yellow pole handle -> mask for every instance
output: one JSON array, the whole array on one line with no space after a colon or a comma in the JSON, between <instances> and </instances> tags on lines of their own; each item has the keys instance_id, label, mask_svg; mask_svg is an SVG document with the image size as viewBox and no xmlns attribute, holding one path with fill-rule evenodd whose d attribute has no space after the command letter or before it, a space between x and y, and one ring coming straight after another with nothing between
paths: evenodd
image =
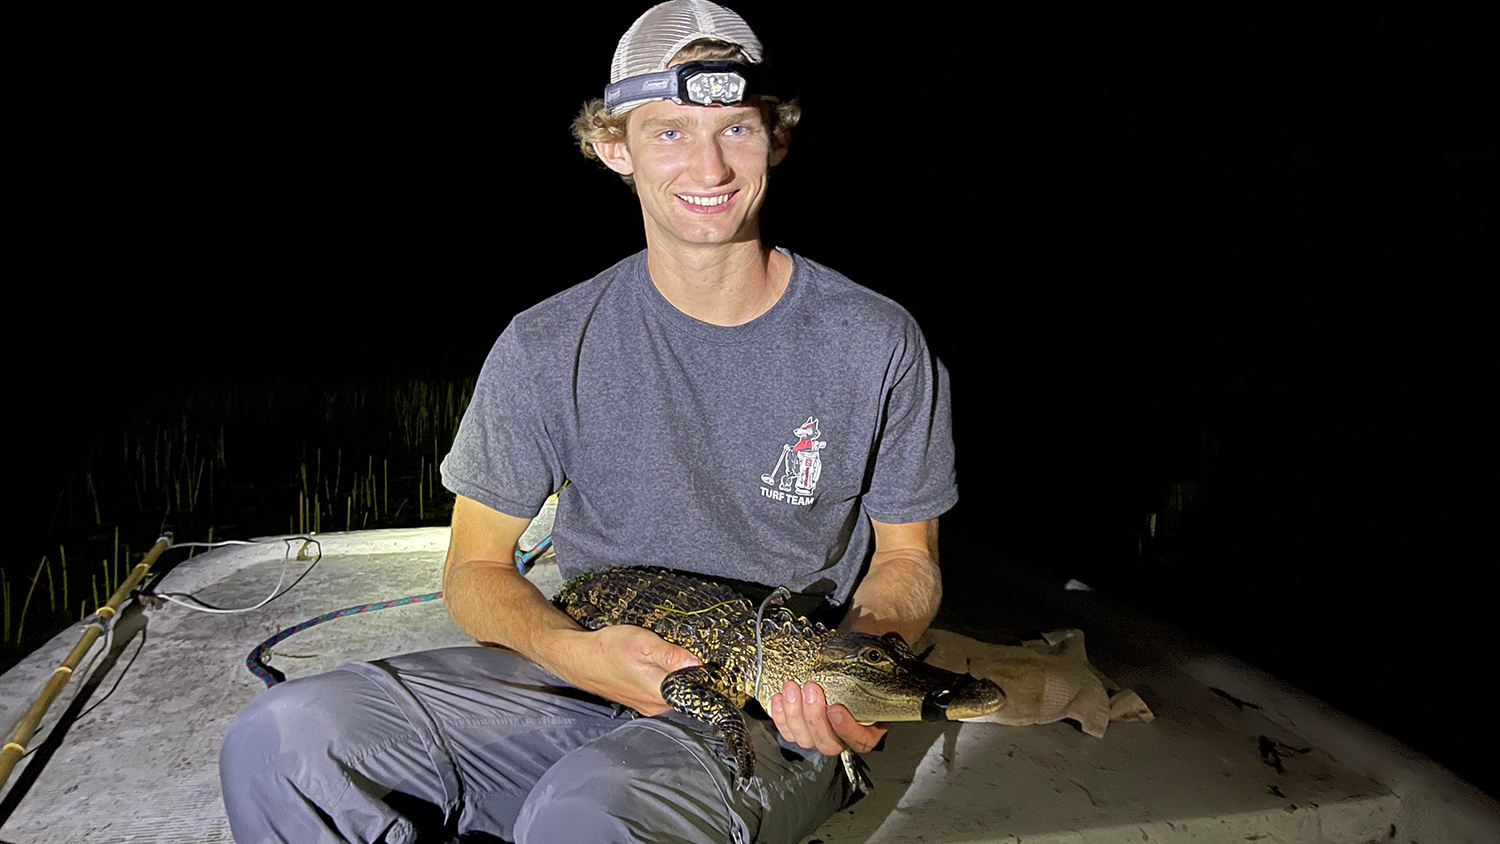
<instances>
[{"instance_id":1,"label":"yellow pole handle","mask_svg":"<svg viewBox=\"0 0 1500 844\"><path fill-rule=\"evenodd\" d=\"M86 626L78 643L54 672L15 730L0 750L0 788L4 787L15 766L27 751L26 745L33 736L46 712L71 677L75 669L104 630L103 625L96 620ZM159 538L143 559L103 606L97 609L95 615L107 621L117 613L118 608L141 581L154 563L170 544L169 534Z\"/></svg>"}]
</instances>

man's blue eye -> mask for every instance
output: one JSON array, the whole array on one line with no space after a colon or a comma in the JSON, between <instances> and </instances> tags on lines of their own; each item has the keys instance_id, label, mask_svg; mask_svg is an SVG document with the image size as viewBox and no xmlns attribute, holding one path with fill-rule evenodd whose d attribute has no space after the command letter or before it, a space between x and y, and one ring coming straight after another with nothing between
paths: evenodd
<instances>
[{"instance_id":1,"label":"man's blue eye","mask_svg":"<svg viewBox=\"0 0 1500 844\"><path fill-rule=\"evenodd\" d=\"M748 131L746 127L741 125L735 125L726 130L727 133L734 135L740 135L744 134Z\"/></svg>"},{"instance_id":2,"label":"man's blue eye","mask_svg":"<svg viewBox=\"0 0 1500 844\"><path fill-rule=\"evenodd\" d=\"M661 133L661 137L665 140L674 140L678 135L678 130L665 130Z\"/></svg>"}]
</instances>

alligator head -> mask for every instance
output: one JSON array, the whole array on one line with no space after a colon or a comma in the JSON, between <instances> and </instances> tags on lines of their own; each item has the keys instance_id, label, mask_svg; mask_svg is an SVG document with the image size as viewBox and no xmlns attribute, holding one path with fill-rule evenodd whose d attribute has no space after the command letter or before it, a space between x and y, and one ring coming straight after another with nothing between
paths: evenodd
<instances>
[{"instance_id":1,"label":"alligator head","mask_svg":"<svg viewBox=\"0 0 1500 844\"><path fill-rule=\"evenodd\" d=\"M809 675L802 680L817 682L824 690L829 703L842 703L859 723L956 720L989 714L1005 704L1004 690L990 680L951 672L922 662L898 633L891 632L879 637L864 633L838 632L825 642L818 652Z\"/></svg>"}]
</instances>

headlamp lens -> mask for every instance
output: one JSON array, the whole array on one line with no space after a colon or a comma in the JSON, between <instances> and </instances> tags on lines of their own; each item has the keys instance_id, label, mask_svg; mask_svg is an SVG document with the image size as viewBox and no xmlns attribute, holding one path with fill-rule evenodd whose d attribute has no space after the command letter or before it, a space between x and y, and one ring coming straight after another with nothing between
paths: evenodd
<instances>
[{"instance_id":1,"label":"headlamp lens","mask_svg":"<svg viewBox=\"0 0 1500 844\"><path fill-rule=\"evenodd\" d=\"M745 80L740 74L729 72L701 72L687 78L685 86L688 100L703 106L712 103L728 104L741 102L745 88Z\"/></svg>"}]
</instances>

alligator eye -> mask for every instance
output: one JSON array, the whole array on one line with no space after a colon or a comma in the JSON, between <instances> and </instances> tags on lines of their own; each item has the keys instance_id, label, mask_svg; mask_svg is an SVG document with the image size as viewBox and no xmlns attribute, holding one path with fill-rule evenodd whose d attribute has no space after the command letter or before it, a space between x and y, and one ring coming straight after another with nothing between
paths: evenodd
<instances>
[{"instance_id":1,"label":"alligator eye","mask_svg":"<svg viewBox=\"0 0 1500 844\"><path fill-rule=\"evenodd\" d=\"M884 654L878 649L871 648L864 652L863 657L869 664L879 664L884 658Z\"/></svg>"}]
</instances>

